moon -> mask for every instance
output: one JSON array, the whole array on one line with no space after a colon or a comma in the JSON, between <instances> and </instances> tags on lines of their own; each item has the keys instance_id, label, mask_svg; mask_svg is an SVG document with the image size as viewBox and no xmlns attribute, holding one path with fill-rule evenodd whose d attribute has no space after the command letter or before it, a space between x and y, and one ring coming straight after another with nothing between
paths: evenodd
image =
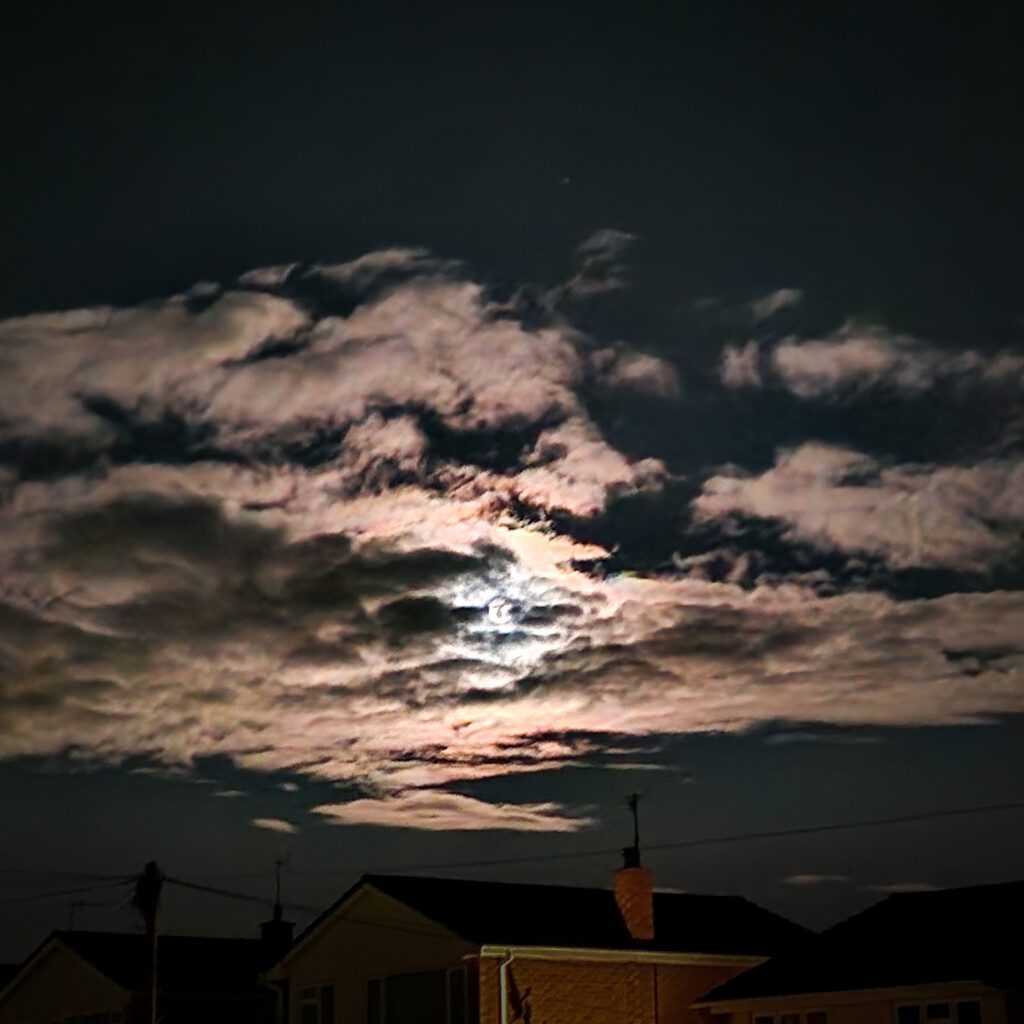
<instances>
[{"instance_id":1,"label":"moon","mask_svg":"<svg viewBox=\"0 0 1024 1024\"><path fill-rule=\"evenodd\" d=\"M491 600L488 605L488 617L493 624L500 625L504 625L510 623L512 616L512 604L503 598L498 597Z\"/></svg>"}]
</instances>

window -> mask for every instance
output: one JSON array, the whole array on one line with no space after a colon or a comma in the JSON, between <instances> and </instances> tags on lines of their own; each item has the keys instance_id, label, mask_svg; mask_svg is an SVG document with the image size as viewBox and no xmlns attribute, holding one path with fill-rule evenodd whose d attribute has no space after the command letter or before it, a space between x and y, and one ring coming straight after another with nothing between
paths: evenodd
<instances>
[{"instance_id":1,"label":"window","mask_svg":"<svg viewBox=\"0 0 1024 1024\"><path fill-rule=\"evenodd\" d=\"M300 1024L334 1024L334 987L331 983L314 986L304 987L300 994Z\"/></svg>"},{"instance_id":2,"label":"window","mask_svg":"<svg viewBox=\"0 0 1024 1024\"><path fill-rule=\"evenodd\" d=\"M971 1000L953 1004L946 1002L935 1002L922 1004L898 1006L896 1012L896 1024L925 1024L929 1021L946 1022L958 1024L981 1024L981 1005L979 1001Z\"/></svg>"},{"instance_id":3,"label":"window","mask_svg":"<svg viewBox=\"0 0 1024 1024\"><path fill-rule=\"evenodd\" d=\"M473 1024L477 1019L478 997L475 985L475 977L463 967L453 969L411 973L367 980L366 993L366 1024Z\"/></svg>"}]
</instances>

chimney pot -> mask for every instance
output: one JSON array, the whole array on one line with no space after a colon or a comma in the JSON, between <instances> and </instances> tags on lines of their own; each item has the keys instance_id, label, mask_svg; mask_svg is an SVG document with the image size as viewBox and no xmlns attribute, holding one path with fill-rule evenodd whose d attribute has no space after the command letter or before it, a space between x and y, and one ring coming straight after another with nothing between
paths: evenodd
<instances>
[{"instance_id":1,"label":"chimney pot","mask_svg":"<svg viewBox=\"0 0 1024 1024\"><path fill-rule=\"evenodd\" d=\"M649 941L654 939L653 893L652 876L650 870L639 865L639 850L635 847L628 847L624 852L625 866L614 873L614 895L621 915L631 937L639 941ZM631 854L635 856L635 863L631 863Z\"/></svg>"},{"instance_id":2,"label":"chimney pot","mask_svg":"<svg viewBox=\"0 0 1024 1024\"><path fill-rule=\"evenodd\" d=\"M260 937L263 950L263 957L268 964L273 964L285 953L292 944L294 927L293 922L283 920L279 906L275 906L274 917L270 920L262 922L260 926Z\"/></svg>"}]
</instances>

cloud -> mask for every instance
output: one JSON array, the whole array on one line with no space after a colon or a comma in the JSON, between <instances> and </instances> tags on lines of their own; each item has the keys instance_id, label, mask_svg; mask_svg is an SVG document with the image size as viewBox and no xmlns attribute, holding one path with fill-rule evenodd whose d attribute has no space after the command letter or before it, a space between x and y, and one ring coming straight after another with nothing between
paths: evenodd
<instances>
[{"instance_id":1,"label":"cloud","mask_svg":"<svg viewBox=\"0 0 1024 1024\"><path fill-rule=\"evenodd\" d=\"M811 441L795 449L781 451L773 467L757 477L716 476L709 479L693 505L698 517L712 518L736 511L786 522L796 536L851 553L880 555L892 568L940 567L980 573L1021 557L1021 532L1024 527L1024 461L996 458L969 465L929 466L885 466L865 454Z\"/></svg>"},{"instance_id":2,"label":"cloud","mask_svg":"<svg viewBox=\"0 0 1024 1024\"><path fill-rule=\"evenodd\" d=\"M371 825L437 831L465 831L498 830L544 832L574 832L590 824L589 819L566 816L562 806L552 803L517 804L484 802L464 795L441 791L412 790L382 799L359 799L347 803L322 805L313 809L337 825Z\"/></svg>"},{"instance_id":3,"label":"cloud","mask_svg":"<svg viewBox=\"0 0 1024 1024\"><path fill-rule=\"evenodd\" d=\"M970 389L1019 399L1024 386L1024 357L1005 351L989 357L972 350L956 352L941 349L909 335L893 333L881 327L850 322L825 339L786 338L768 346L756 341L724 346L719 371L723 383L730 388L758 388L768 383L787 389L801 399L832 402L856 400L860 397L883 392L906 399L918 398L941 386L955 393Z\"/></svg>"},{"instance_id":4,"label":"cloud","mask_svg":"<svg viewBox=\"0 0 1024 1024\"><path fill-rule=\"evenodd\" d=\"M288 835L295 834L299 831L297 827L291 823L282 819L270 818L254 818L249 822L253 827Z\"/></svg>"},{"instance_id":5,"label":"cloud","mask_svg":"<svg viewBox=\"0 0 1024 1024\"><path fill-rule=\"evenodd\" d=\"M596 351L590 357L591 366L601 388L612 393L667 399L678 397L682 391L677 371L671 364L664 360L650 355L629 350L622 346L614 346Z\"/></svg>"},{"instance_id":6,"label":"cloud","mask_svg":"<svg viewBox=\"0 0 1024 1024\"><path fill-rule=\"evenodd\" d=\"M600 295L621 290L627 283L627 267L625 256L637 239L635 235L615 229L601 229L586 239L576 250L577 269L569 281L549 293L548 300L553 306L585 300Z\"/></svg>"},{"instance_id":7,"label":"cloud","mask_svg":"<svg viewBox=\"0 0 1024 1024\"><path fill-rule=\"evenodd\" d=\"M803 887L809 887L829 884L848 883L852 880L847 876L840 874L815 874L798 874L790 876L783 880L785 884Z\"/></svg>"},{"instance_id":8,"label":"cloud","mask_svg":"<svg viewBox=\"0 0 1024 1024\"><path fill-rule=\"evenodd\" d=\"M925 882L906 882L902 883L879 884L862 886L863 890L888 894L924 892L938 891L941 887Z\"/></svg>"},{"instance_id":9,"label":"cloud","mask_svg":"<svg viewBox=\"0 0 1024 1024\"><path fill-rule=\"evenodd\" d=\"M742 346L728 345L723 349L720 366L720 377L725 386L732 389L761 387L763 379L761 367L761 352L759 344L755 341L750 341Z\"/></svg>"},{"instance_id":10,"label":"cloud","mask_svg":"<svg viewBox=\"0 0 1024 1024\"><path fill-rule=\"evenodd\" d=\"M1006 589L903 601L862 586L855 563L890 571L924 565L982 572L1013 560L1020 523L1021 466L1009 456L920 465L894 463L839 445L797 444L760 474L733 469L709 477L691 509L673 506L664 564L631 562L627 551L655 527L645 512L682 491L664 462L615 442L621 432L595 410L634 402L687 403L672 365L624 343L595 342L542 302L530 317L454 264L417 250L386 250L341 265L265 268L224 291L212 286L133 309L106 308L5 320L0 333L0 757L45 756L201 773L212 756L253 771L283 771L339 785L339 800L321 805L330 820L438 828L578 829L587 821L575 809L546 804L490 804L446 787L576 764L635 765L667 735L751 729L768 720L843 726L971 722L1024 709L1023 593ZM603 236L583 246L580 272L591 290L621 280L616 264L628 240ZM777 381L774 362L758 347L735 372ZM632 526L612 514L631 501L644 512ZM729 570L712 566L729 543ZM773 550L757 563L754 539Z\"/></svg>"},{"instance_id":11,"label":"cloud","mask_svg":"<svg viewBox=\"0 0 1024 1024\"><path fill-rule=\"evenodd\" d=\"M803 293L800 289L788 288L780 288L753 301L750 305L751 318L756 322L769 319L782 310L799 304L803 299Z\"/></svg>"}]
</instances>

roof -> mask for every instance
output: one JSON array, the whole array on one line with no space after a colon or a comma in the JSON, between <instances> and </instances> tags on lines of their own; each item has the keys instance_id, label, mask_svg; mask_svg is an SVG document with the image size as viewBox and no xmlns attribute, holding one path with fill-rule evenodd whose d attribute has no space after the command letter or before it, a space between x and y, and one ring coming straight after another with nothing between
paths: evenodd
<instances>
[{"instance_id":1,"label":"roof","mask_svg":"<svg viewBox=\"0 0 1024 1024\"><path fill-rule=\"evenodd\" d=\"M1024 880L973 887L892 895L818 936L799 956L779 956L740 975L709 992L700 1002L729 1001L790 994L846 991L959 981L979 981L1000 989L1018 988L1024 984L1024 965L1014 944L1003 939L1007 923L1013 926L1024 913Z\"/></svg>"},{"instance_id":2,"label":"roof","mask_svg":"<svg viewBox=\"0 0 1024 1024\"><path fill-rule=\"evenodd\" d=\"M173 936L158 937L158 975L161 991L182 994L242 994L258 991L258 972L265 966L264 950L259 940L213 937ZM50 939L58 939L116 984L129 991L140 991L146 987L148 974L148 951L146 938L142 934L81 931L54 932Z\"/></svg>"},{"instance_id":3,"label":"roof","mask_svg":"<svg viewBox=\"0 0 1024 1024\"><path fill-rule=\"evenodd\" d=\"M372 886L475 945L547 946L617 950L638 949L667 952L767 956L803 943L809 931L739 896L654 893L655 940L648 942L633 940L625 926L611 890L602 889L441 878L368 874L306 929L296 946L362 887Z\"/></svg>"}]
</instances>

